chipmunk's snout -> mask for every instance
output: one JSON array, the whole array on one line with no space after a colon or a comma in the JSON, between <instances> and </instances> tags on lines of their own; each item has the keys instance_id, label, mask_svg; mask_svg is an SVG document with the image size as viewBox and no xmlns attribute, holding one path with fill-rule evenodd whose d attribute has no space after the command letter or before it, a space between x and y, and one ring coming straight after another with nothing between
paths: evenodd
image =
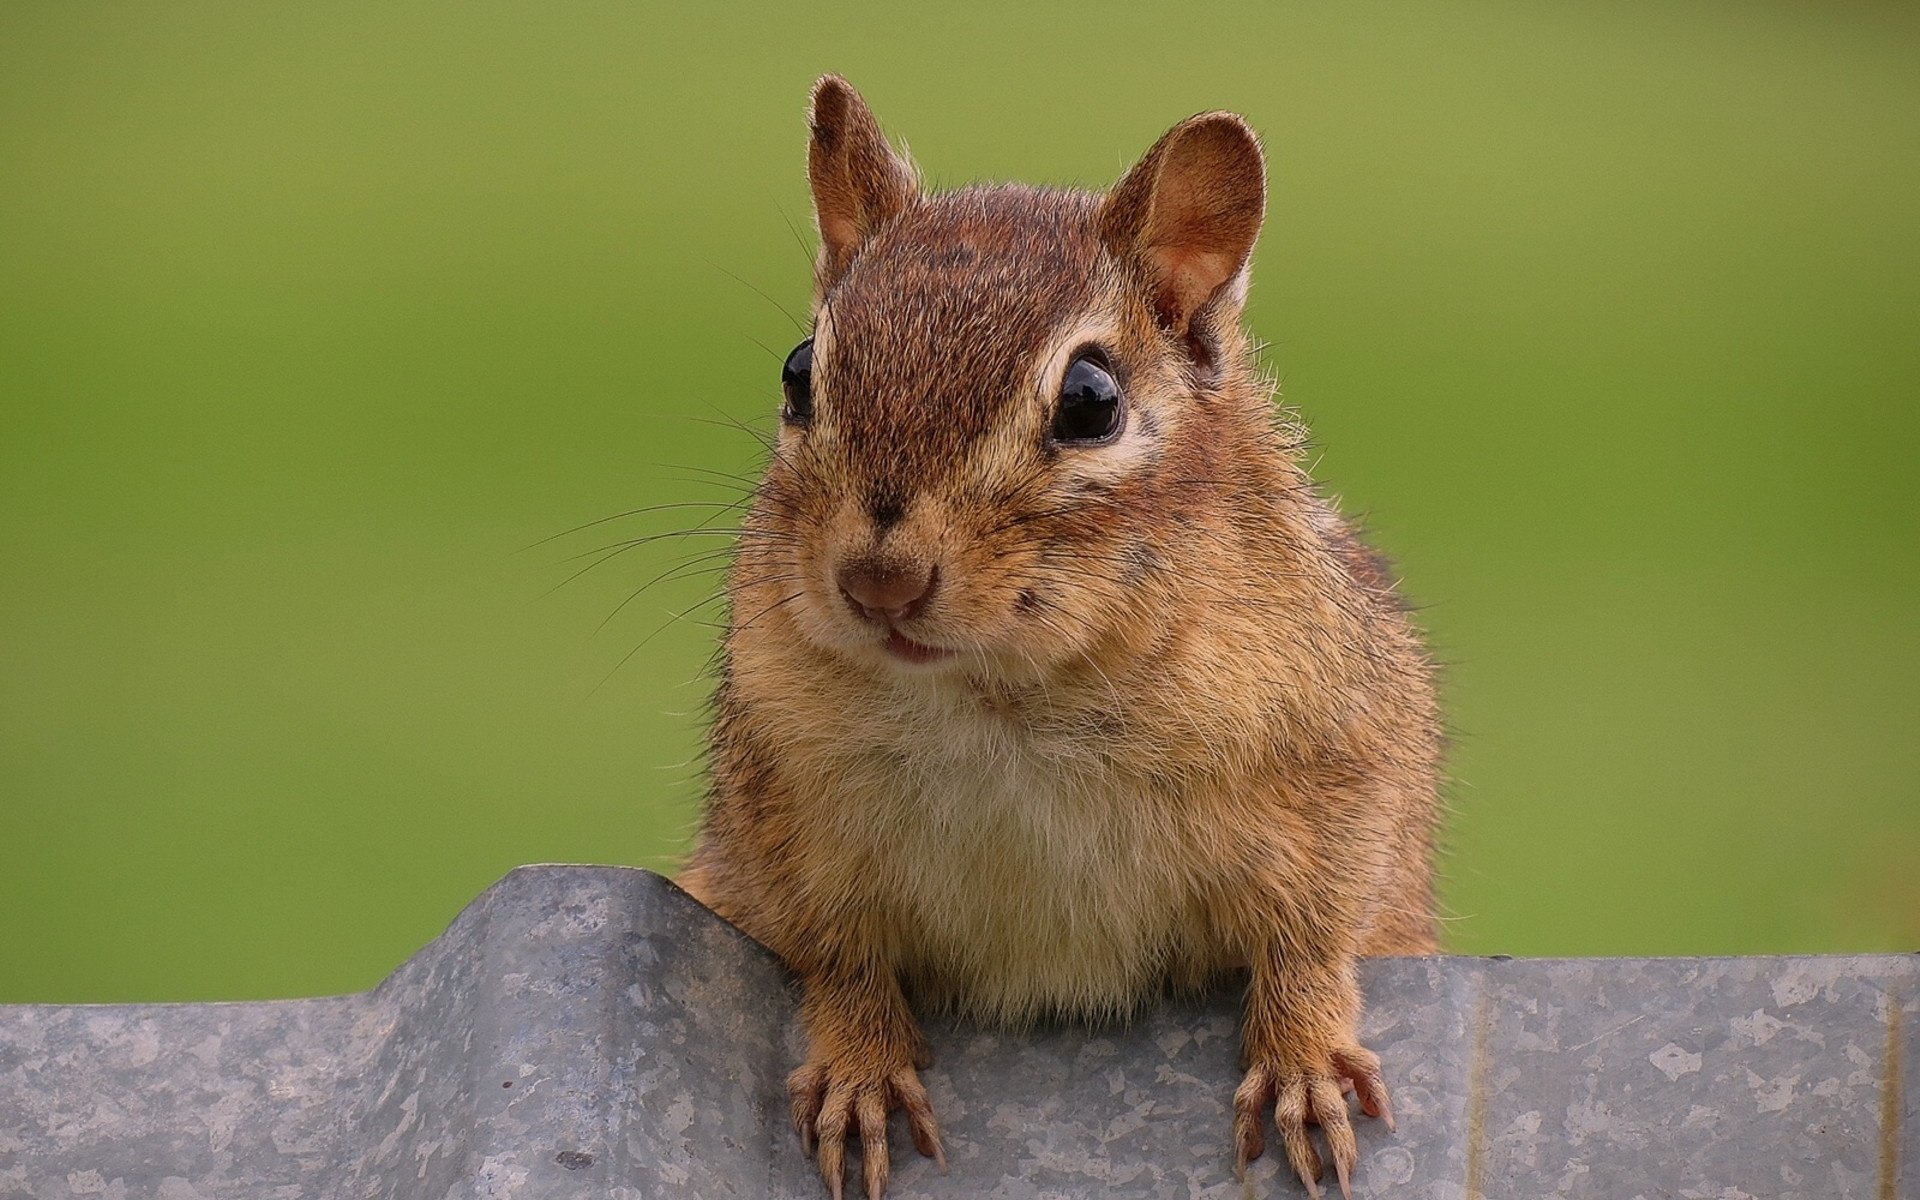
<instances>
[{"instance_id":1,"label":"chipmunk's snout","mask_svg":"<svg viewBox=\"0 0 1920 1200\"><path fill-rule=\"evenodd\" d=\"M888 624L909 620L923 610L935 591L938 581L938 567L862 557L844 565L838 571L836 581L842 595L857 614L877 623Z\"/></svg>"}]
</instances>

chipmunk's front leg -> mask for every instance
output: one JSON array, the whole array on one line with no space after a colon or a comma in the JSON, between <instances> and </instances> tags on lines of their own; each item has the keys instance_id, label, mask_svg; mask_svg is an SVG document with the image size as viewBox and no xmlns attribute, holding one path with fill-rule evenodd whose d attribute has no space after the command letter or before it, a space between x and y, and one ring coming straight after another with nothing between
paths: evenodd
<instances>
[{"instance_id":1,"label":"chipmunk's front leg","mask_svg":"<svg viewBox=\"0 0 1920 1200\"><path fill-rule=\"evenodd\" d=\"M1378 1057L1358 1043L1356 1027L1361 1005L1353 955L1274 938L1255 959L1243 1033L1243 1058L1248 1071L1235 1096L1235 1136L1239 1170L1264 1151L1266 1114L1270 1105L1290 1164L1316 1198L1322 1163L1307 1125L1321 1126L1342 1195L1350 1195L1350 1177L1358 1156L1357 1141L1349 1118L1345 1092L1349 1086L1358 1095L1363 1111L1394 1126Z\"/></svg>"},{"instance_id":2,"label":"chipmunk's front leg","mask_svg":"<svg viewBox=\"0 0 1920 1200\"><path fill-rule=\"evenodd\" d=\"M804 996L802 1014L809 1041L808 1059L789 1076L788 1088L794 1122L808 1154L817 1154L818 1166L834 1200L842 1198L845 1141L850 1135L860 1138L865 1189L869 1200L881 1198L889 1175L887 1140L888 1113L904 1108L917 1150L946 1166L938 1129L917 1069L930 1064L928 1050L892 971L876 965L803 972Z\"/></svg>"}]
</instances>

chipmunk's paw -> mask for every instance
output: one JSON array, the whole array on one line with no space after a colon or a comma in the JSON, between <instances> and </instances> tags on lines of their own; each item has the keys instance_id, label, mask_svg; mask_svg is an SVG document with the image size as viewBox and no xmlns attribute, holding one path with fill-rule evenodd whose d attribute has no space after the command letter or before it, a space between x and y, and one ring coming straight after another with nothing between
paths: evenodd
<instances>
[{"instance_id":1,"label":"chipmunk's paw","mask_svg":"<svg viewBox=\"0 0 1920 1200\"><path fill-rule=\"evenodd\" d=\"M1358 1157L1357 1143L1347 1110L1346 1091L1350 1088L1358 1095L1363 1111L1393 1127L1390 1105L1377 1056L1360 1046L1352 1045L1291 1061L1255 1062L1235 1094L1235 1135L1238 1168L1243 1177L1247 1163L1261 1155L1265 1145L1265 1112L1270 1104L1289 1162L1314 1198L1318 1198L1323 1164L1306 1125L1320 1125L1342 1195L1351 1197L1350 1178Z\"/></svg>"},{"instance_id":2,"label":"chipmunk's paw","mask_svg":"<svg viewBox=\"0 0 1920 1200\"><path fill-rule=\"evenodd\" d=\"M947 1166L928 1096L912 1064L903 1063L876 1068L866 1063L810 1061L789 1075L788 1090L793 1120L807 1153L816 1159L833 1200L842 1200L845 1146L848 1136L859 1137L864 1185L868 1200L881 1200L890 1174L887 1141L888 1114L895 1109L905 1109L914 1144L921 1154L934 1158L943 1174Z\"/></svg>"}]
</instances>

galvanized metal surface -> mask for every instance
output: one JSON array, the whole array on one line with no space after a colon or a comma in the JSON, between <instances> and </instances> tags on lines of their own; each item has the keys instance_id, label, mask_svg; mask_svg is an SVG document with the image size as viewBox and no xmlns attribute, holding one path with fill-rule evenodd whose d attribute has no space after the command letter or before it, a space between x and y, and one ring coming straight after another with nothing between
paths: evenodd
<instances>
[{"instance_id":1,"label":"galvanized metal surface","mask_svg":"<svg viewBox=\"0 0 1920 1200\"><path fill-rule=\"evenodd\" d=\"M786 1123L783 1078L800 1050L791 986L771 957L652 874L612 868L522 868L475 901L444 934L370 993L338 998L245 1004L0 1007L0 1200L155 1197L159 1200L464 1200L468 1198L816 1197L824 1193ZM1398 1134L1363 1120L1359 1197L1800 1197L1920 1200L1919 957L1909 956L1680 960L1380 960L1367 964L1367 1042L1382 1054L1397 1102ZM1237 1005L1225 996L1108 1030L1052 1029L1018 1036L934 1023L937 1063L925 1076L946 1133L952 1173L942 1178L894 1130L895 1197L1229 1197L1303 1194L1267 1157L1245 1188L1233 1179L1228 1144Z\"/></svg>"}]
</instances>

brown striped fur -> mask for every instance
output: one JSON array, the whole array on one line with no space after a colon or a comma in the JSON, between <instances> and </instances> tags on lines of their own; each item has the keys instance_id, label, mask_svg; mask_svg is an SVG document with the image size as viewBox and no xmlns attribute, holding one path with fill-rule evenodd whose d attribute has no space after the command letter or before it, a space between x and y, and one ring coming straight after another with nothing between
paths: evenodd
<instances>
[{"instance_id":1,"label":"brown striped fur","mask_svg":"<svg viewBox=\"0 0 1920 1200\"><path fill-rule=\"evenodd\" d=\"M1124 1015L1162 992L1250 971L1235 1141L1241 1161L1260 1152L1271 1113L1296 1171L1317 1177L1321 1155L1305 1126L1317 1121L1342 1183L1356 1153L1342 1087L1378 1116L1388 1105L1375 1058L1357 1043L1356 956L1434 951L1430 858L1440 740L1429 661L1380 564L1304 474L1297 429L1279 420L1238 318L1264 197L1260 147L1238 117L1211 113L1177 125L1108 196L1000 185L924 195L853 89L831 76L815 88L809 168L822 244L816 276L813 423L784 430L741 537L712 743L713 787L699 843L680 881L697 897L779 954L803 981L810 1054L791 1081L796 1121L837 1196L845 1138L860 1138L868 1193L884 1189L886 1112L903 1107L918 1148L938 1154L938 1135L915 1069L926 1060L912 1008L946 1006L992 1022ZM855 560L890 570L939 568L934 592L901 632L954 653L933 665L903 665L838 591L836 571ZM1126 433L1111 447L1056 447L1047 438L1060 377L1073 352L1100 347L1127 397Z\"/></svg>"}]
</instances>

